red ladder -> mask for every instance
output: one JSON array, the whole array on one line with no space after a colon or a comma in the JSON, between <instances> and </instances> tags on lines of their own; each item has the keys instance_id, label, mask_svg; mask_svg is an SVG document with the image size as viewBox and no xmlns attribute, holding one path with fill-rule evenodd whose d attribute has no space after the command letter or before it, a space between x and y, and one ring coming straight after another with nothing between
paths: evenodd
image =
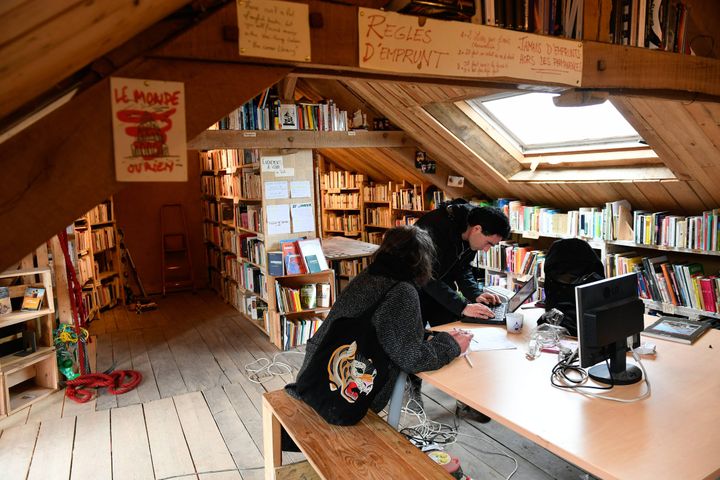
<instances>
[{"instance_id":1,"label":"red ladder","mask_svg":"<svg viewBox=\"0 0 720 480\"><path fill-rule=\"evenodd\" d=\"M161 220L162 272L163 296L169 291L177 291L190 289L195 292L194 274L187 233L187 229L183 206L179 204L163 204L160 213Z\"/></svg>"}]
</instances>

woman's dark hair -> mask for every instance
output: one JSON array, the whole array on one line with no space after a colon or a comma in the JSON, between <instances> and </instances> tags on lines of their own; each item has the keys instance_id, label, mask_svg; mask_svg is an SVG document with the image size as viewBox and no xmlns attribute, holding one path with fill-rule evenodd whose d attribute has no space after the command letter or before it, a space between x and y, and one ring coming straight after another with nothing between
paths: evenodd
<instances>
[{"instance_id":1,"label":"woman's dark hair","mask_svg":"<svg viewBox=\"0 0 720 480\"><path fill-rule=\"evenodd\" d=\"M409 277L418 285L422 286L432 279L432 268L435 251L434 244L429 234L424 230L414 226L399 226L387 231L379 248L373 256L373 260L382 260L386 262L389 260L399 268L405 269Z\"/></svg>"},{"instance_id":2,"label":"woman's dark hair","mask_svg":"<svg viewBox=\"0 0 720 480\"><path fill-rule=\"evenodd\" d=\"M470 210L467 217L467 221L469 226L481 225L483 234L487 236L494 235L500 235L504 240L510 237L511 228L508 219L500 208L488 206L475 207Z\"/></svg>"}]
</instances>

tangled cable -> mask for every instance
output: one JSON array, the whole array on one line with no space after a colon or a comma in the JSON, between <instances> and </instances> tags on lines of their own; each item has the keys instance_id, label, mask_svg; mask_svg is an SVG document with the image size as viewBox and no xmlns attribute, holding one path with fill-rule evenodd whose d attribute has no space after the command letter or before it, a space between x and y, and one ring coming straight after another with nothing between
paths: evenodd
<instances>
[{"instance_id":1,"label":"tangled cable","mask_svg":"<svg viewBox=\"0 0 720 480\"><path fill-rule=\"evenodd\" d=\"M94 391L89 390L92 388L106 388L109 393L116 395L125 393L132 390L137 387L142 380L142 374L134 370L116 370L108 374L100 373L95 373L82 375L73 380L69 380L66 384L67 388L65 394L69 398L78 403L85 403L94 398Z\"/></svg>"}]
</instances>

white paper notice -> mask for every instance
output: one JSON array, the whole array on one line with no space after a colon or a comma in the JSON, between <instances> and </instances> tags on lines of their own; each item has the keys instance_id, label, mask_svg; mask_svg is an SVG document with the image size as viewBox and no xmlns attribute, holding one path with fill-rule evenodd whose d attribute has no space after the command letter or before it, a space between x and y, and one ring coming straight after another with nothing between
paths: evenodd
<instances>
[{"instance_id":1,"label":"white paper notice","mask_svg":"<svg viewBox=\"0 0 720 480\"><path fill-rule=\"evenodd\" d=\"M288 167L290 168L284 168L275 172L275 176L278 177L294 177L295 175L294 168L292 167Z\"/></svg>"},{"instance_id":2,"label":"white paper notice","mask_svg":"<svg viewBox=\"0 0 720 480\"><path fill-rule=\"evenodd\" d=\"M264 189L265 199L285 199L289 198L288 181L278 181L276 182L264 182Z\"/></svg>"},{"instance_id":3,"label":"white paper notice","mask_svg":"<svg viewBox=\"0 0 720 480\"><path fill-rule=\"evenodd\" d=\"M292 232L291 231L289 204L280 204L278 205L267 205L266 209L268 228L267 235L277 234L283 234Z\"/></svg>"},{"instance_id":4,"label":"white paper notice","mask_svg":"<svg viewBox=\"0 0 720 480\"><path fill-rule=\"evenodd\" d=\"M261 159L261 168L263 172L268 172L273 171L275 172L283 170L284 166L283 156L262 156Z\"/></svg>"},{"instance_id":5,"label":"white paper notice","mask_svg":"<svg viewBox=\"0 0 720 480\"><path fill-rule=\"evenodd\" d=\"M311 190L309 181L292 181L290 184L291 198L307 198L311 197Z\"/></svg>"},{"instance_id":6,"label":"white paper notice","mask_svg":"<svg viewBox=\"0 0 720 480\"><path fill-rule=\"evenodd\" d=\"M291 204L292 225L293 233L315 231L315 226L312 203Z\"/></svg>"},{"instance_id":7,"label":"white paper notice","mask_svg":"<svg viewBox=\"0 0 720 480\"><path fill-rule=\"evenodd\" d=\"M502 349L517 349L516 345L507 339L507 332L505 328L478 328L474 329L465 329L473 334L470 346L470 351L504 350Z\"/></svg>"}]
</instances>

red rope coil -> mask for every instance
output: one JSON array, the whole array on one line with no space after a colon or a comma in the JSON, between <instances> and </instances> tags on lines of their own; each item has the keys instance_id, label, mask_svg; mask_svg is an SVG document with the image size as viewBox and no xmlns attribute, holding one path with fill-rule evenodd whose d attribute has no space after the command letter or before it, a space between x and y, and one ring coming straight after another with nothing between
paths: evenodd
<instances>
[{"instance_id":1,"label":"red rope coil","mask_svg":"<svg viewBox=\"0 0 720 480\"><path fill-rule=\"evenodd\" d=\"M109 393L116 395L125 393L137 387L142 380L142 374L134 370L115 370L109 374L99 373L95 373L82 375L73 380L66 382L66 390L65 395L69 398L79 403L85 403L94 398L96 392L91 390L97 388L106 388Z\"/></svg>"}]
</instances>

